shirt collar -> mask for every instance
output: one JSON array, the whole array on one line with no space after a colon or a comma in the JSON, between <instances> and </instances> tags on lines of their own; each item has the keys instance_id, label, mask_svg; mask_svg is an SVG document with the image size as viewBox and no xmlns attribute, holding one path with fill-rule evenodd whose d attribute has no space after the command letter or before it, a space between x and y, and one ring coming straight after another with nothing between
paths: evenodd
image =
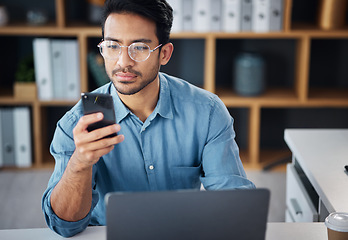
<instances>
[{"instance_id":1,"label":"shirt collar","mask_svg":"<svg viewBox=\"0 0 348 240\"><path fill-rule=\"evenodd\" d=\"M112 82L110 82L110 87L109 91L113 98L115 108L116 122L118 124L129 114L131 114L130 110L125 106L119 97L115 87L114 86Z\"/></svg>"},{"instance_id":2,"label":"shirt collar","mask_svg":"<svg viewBox=\"0 0 348 240\"><path fill-rule=\"evenodd\" d=\"M173 119L173 114L172 110L173 108L171 98L170 90L167 79L166 78L162 73L159 73L160 85L160 94L159 99L157 105L155 109L155 113L157 109L157 111L159 115L165 118L172 119Z\"/></svg>"},{"instance_id":3,"label":"shirt collar","mask_svg":"<svg viewBox=\"0 0 348 240\"><path fill-rule=\"evenodd\" d=\"M170 93L170 91L167 79L160 73L159 72L160 88L159 99L156 106L154 112L149 117L153 116L153 118L158 114L164 118L173 119L172 104ZM110 86L109 91L113 98L115 109L116 119L116 123L120 123L124 118L128 116L128 114L132 114L130 110L125 106L119 97L115 87L114 86L112 82L110 82Z\"/></svg>"}]
</instances>

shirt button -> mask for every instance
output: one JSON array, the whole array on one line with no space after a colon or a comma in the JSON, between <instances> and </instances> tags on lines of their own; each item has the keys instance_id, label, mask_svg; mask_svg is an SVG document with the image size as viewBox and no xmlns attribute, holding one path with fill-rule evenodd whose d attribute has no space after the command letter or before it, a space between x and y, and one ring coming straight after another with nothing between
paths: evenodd
<instances>
[{"instance_id":1,"label":"shirt button","mask_svg":"<svg viewBox=\"0 0 348 240\"><path fill-rule=\"evenodd\" d=\"M153 170L154 168L153 164L152 166L151 164L149 167L150 170Z\"/></svg>"}]
</instances>

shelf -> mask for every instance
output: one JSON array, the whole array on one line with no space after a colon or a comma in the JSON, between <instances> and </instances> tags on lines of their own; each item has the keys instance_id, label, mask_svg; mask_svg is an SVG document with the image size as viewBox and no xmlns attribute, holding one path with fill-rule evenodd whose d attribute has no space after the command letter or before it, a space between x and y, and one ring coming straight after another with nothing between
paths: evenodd
<instances>
[{"instance_id":1,"label":"shelf","mask_svg":"<svg viewBox=\"0 0 348 240\"><path fill-rule=\"evenodd\" d=\"M55 100L51 101L40 101L40 105L44 107L53 107L57 106L55 107L62 106L71 106L75 105L78 101L79 100L72 101L58 100Z\"/></svg>"},{"instance_id":2,"label":"shelf","mask_svg":"<svg viewBox=\"0 0 348 240\"><path fill-rule=\"evenodd\" d=\"M170 35L171 40L175 46L175 51L168 65L161 67L163 71L186 80L218 95L228 108L235 120L236 140L240 147L240 155L245 168L261 169L290 155L290 152L282 149L282 136L284 127L303 126L345 126L346 112L348 105L348 73L345 62L348 49L348 23L340 30L321 30L316 23L316 16L319 5L317 1L284 0L284 31L259 33L251 32L177 32ZM25 14L15 16L10 25L0 27L0 37L3 55L0 59L1 64L0 106L8 106L29 105L32 109L34 148L33 168L54 168L54 159L49 153L49 146L56 122L63 113L77 102L64 100L42 101L35 99L14 99L12 86L14 81L15 66L20 58L33 52L31 41L36 37L63 38L73 38L78 40L80 52L81 91L90 91L94 88L86 60L89 50L97 51L96 45L103 35L100 26L90 24L82 11L87 9L87 2L83 0L76 1L54 0L53 2L35 3L39 6L49 4L50 14L49 23L41 26L31 26L25 23ZM261 96L240 96L232 89L234 58L242 51L254 51L263 56L268 64L267 69L266 90ZM7 46L14 42L19 45L18 50L11 56ZM31 7L31 3L21 0L26 8ZM15 4L7 0L9 7Z\"/></svg>"},{"instance_id":3,"label":"shelf","mask_svg":"<svg viewBox=\"0 0 348 240\"><path fill-rule=\"evenodd\" d=\"M0 101L2 100L6 101L10 98L12 98L13 94L13 89L8 88L4 87L1 87L0 90Z\"/></svg>"},{"instance_id":4,"label":"shelf","mask_svg":"<svg viewBox=\"0 0 348 240\"><path fill-rule=\"evenodd\" d=\"M0 27L0 35L9 35L22 36L26 35L33 36L39 35L46 36L62 36L75 37L83 35L84 36L96 36L101 37L101 31L100 27L89 26L87 25L72 27L68 27L64 28L56 26L55 24L51 24L40 26L30 26L23 24L11 24L11 25Z\"/></svg>"},{"instance_id":5,"label":"shelf","mask_svg":"<svg viewBox=\"0 0 348 240\"><path fill-rule=\"evenodd\" d=\"M26 99L14 98L11 93L11 95L0 95L0 105L19 105L23 104L24 105L28 105L37 104L37 105L46 107L50 106L54 107L55 106L71 106L75 105L78 101L79 100L73 101L58 100L50 101L40 101L36 99Z\"/></svg>"},{"instance_id":6,"label":"shelf","mask_svg":"<svg viewBox=\"0 0 348 240\"><path fill-rule=\"evenodd\" d=\"M318 27L314 25L301 23L303 24L296 24L292 30L284 31L256 33L258 32L189 32L175 32L171 33L170 38L173 39L234 39L234 38L238 39L242 38L253 39L262 39L266 38L279 39L293 39L307 37L321 37L325 38L342 37L348 37L348 26L343 29L337 30L323 30ZM67 25L64 29L67 30L75 31L75 34L83 33L92 36L101 36L101 29L99 26L91 25L85 22L74 22ZM18 29L28 28L30 26L23 26ZM39 29L42 27L35 27L33 29ZM56 25L55 28L60 29Z\"/></svg>"},{"instance_id":7,"label":"shelf","mask_svg":"<svg viewBox=\"0 0 348 240\"><path fill-rule=\"evenodd\" d=\"M294 106L300 104L300 102L296 96L294 90L290 89L269 89L263 94L258 96L250 97L241 96L237 94L231 89L224 89L220 88L215 92L221 99L225 104L226 106L231 107L237 107L241 106L248 107L255 106L269 107L290 106Z\"/></svg>"},{"instance_id":8,"label":"shelf","mask_svg":"<svg viewBox=\"0 0 348 240\"><path fill-rule=\"evenodd\" d=\"M322 29L318 26L314 24L294 23L291 31L292 33L315 38L348 38L348 26L343 27L345 28L334 30L324 30Z\"/></svg>"},{"instance_id":9,"label":"shelf","mask_svg":"<svg viewBox=\"0 0 348 240\"><path fill-rule=\"evenodd\" d=\"M11 93L11 95L0 95L0 105L31 105L38 101L37 100L29 99L21 99L13 98Z\"/></svg>"},{"instance_id":10,"label":"shelf","mask_svg":"<svg viewBox=\"0 0 348 240\"><path fill-rule=\"evenodd\" d=\"M170 38L173 39L241 39L245 38L250 39L262 39L266 38L279 39L294 39L306 37L319 38L348 38L348 25L346 28L339 30L323 30L316 26L303 24L299 24L290 31L268 32L263 33L247 32L238 32L234 33L222 32L177 32L171 33ZM58 27L55 23L51 23L40 26L33 26L23 23L8 24L10 25L0 27L0 35L44 35L75 36L82 35L100 37L102 33L101 27L82 22L76 22L70 24L65 27Z\"/></svg>"},{"instance_id":11,"label":"shelf","mask_svg":"<svg viewBox=\"0 0 348 240\"><path fill-rule=\"evenodd\" d=\"M270 89L260 96L248 97L241 96L237 94L232 90L226 89L218 89L216 93L220 97L227 107L249 107L253 106L266 107L348 107L348 89L311 89L307 100L302 101L298 98L293 90L289 89Z\"/></svg>"},{"instance_id":12,"label":"shelf","mask_svg":"<svg viewBox=\"0 0 348 240\"><path fill-rule=\"evenodd\" d=\"M323 107L328 106L344 107L348 107L348 88L342 89L325 88L325 89L321 88L313 89L311 88L309 91L308 103L312 106L316 106L315 105Z\"/></svg>"}]
</instances>

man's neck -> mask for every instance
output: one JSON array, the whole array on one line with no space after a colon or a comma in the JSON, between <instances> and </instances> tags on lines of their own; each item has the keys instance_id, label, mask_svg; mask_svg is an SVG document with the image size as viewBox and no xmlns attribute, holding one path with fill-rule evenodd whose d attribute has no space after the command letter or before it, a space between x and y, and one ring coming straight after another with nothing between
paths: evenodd
<instances>
[{"instance_id":1,"label":"man's neck","mask_svg":"<svg viewBox=\"0 0 348 240\"><path fill-rule=\"evenodd\" d=\"M143 123L147 119L154 110L157 104L159 97L159 88L160 90L159 78L148 85L138 93L131 95L125 95L118 93L119 96L121 100L130 110L133 114L135 114Z\"/></svg>"}]
</instances>

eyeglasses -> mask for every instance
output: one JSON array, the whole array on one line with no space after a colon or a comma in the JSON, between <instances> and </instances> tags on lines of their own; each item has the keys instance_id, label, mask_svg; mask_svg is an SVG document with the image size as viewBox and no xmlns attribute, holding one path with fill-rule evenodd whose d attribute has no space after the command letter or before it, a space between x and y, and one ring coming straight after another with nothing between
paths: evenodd
<instances>
[{"instance_id":1,"label":"eyeglasses","mask_svg":"<svg viewBox=\"0 0 348 240\"><path fill-rule=\"evenodd\" d=\"M127 49L128 47L128 54L131 59L137 62L142 62L148 59L151 53L158 49L162 44L159 45L152 50L150 48L148 45L142 42L135 42L128 46L121 46L118 42L109 40L105 40L98 44L98 47L101 54L105 59L114 60L118 59L121 53L122 48L126 47Z\"/></svg>"}]
</instances>

